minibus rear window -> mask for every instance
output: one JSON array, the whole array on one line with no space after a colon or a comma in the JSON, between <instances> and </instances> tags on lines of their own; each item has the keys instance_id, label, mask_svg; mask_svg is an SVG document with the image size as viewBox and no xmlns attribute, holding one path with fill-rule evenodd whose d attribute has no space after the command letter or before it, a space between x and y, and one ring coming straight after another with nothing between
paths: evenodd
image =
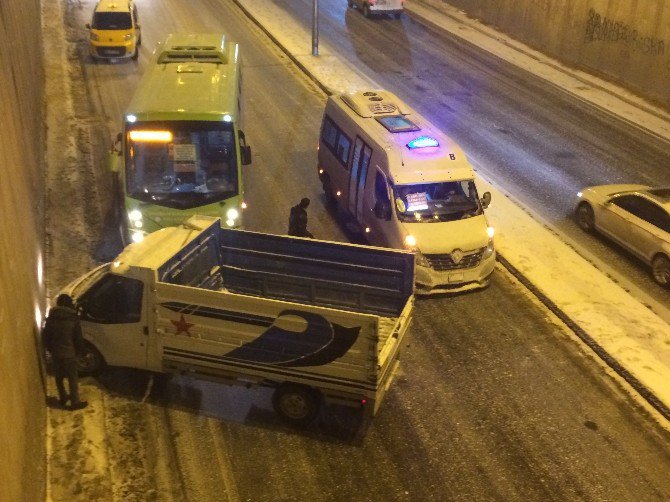
<instances>
[{"instance_id":1,"label":"minibus rear window","mask_svg":"<svg viewBox=\"0 0 670 502\"><path fill-rule=\"evenodd\" d=\"M393 133L397 133L417 131L422 130L418 126L405 117L400 115L396 116L376 117L376 120L382 124L389 132Z\"/></svg>"}]
</instances>

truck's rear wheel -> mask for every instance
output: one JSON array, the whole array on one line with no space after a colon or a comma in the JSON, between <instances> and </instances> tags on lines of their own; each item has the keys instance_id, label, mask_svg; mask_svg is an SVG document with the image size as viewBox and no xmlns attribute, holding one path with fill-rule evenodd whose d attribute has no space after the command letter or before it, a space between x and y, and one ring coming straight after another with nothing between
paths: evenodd
<instances>
[{"instance_id":1,"label":"truck's rear wheel","mask_svg":"<svg viewBox=\"0 0 670 502\"><path fill-rule=\"evenodd\" d=\"M305 425L313 421L318 413L320 405L320 394L312 388L303 385L293 384L281 384L275 391L273 395L273 406L275 410L282 418L295 425Z\"/></svg>"},{"instance_id":2,"label":"truck's rear wheel","mask_svg":"<svg viewBox=\"0 0 670 502\"><path fill-rule=\"evenodd\" d=\"M83 351L78 356L78 369L81 374L88 375L96 374L103 370L106 365L104 358L96 348L90 343L85 341Z\"/></svg>"}]
</instances>

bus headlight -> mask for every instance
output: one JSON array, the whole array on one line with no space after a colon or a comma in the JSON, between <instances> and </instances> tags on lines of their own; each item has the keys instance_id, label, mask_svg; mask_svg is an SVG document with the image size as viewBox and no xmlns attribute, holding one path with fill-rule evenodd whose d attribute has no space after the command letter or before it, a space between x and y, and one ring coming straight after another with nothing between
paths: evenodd
<instances>
[{"instance_id":1,"label":"bus headlight","mask_svg":"<svg viewBox=\"0 0 670 502\"><path fill-rule=\"evenodd\" d=\"M230 227L234 227L236 224L239 217L239 211L235 208L231 208L227 210L226 215L226 224Z\"/></svg>"},{"instance_id":2,"label":"bus headlight","mask_svg":"<svg viewBox=\"0 0 670 502\"><path fill-rule=\"evenodd\" d=\"M128 213L128 217L131 222L140 221L141 221L143 216L140 210L136 209L133 210L132 210Z\"/></svg>"}]
</instances>

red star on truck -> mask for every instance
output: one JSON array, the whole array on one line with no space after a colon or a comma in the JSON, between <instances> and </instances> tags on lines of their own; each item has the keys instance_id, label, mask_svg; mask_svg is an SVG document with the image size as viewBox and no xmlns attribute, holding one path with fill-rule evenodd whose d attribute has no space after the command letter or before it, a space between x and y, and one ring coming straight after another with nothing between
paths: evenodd
<instances>
[{"instance_id":1,"label":"red star on truck","mask_svg":"<svg viewBox=\"0 0 670 502\"><path fill-rule=\"evenodd\" d=\"M183 332L190 336L190 332L188 330L195 324L188 323L185 319L182 313L179 320L169 320L175 326L176 330L176 334Z\"/></svg>"}]
</instances>

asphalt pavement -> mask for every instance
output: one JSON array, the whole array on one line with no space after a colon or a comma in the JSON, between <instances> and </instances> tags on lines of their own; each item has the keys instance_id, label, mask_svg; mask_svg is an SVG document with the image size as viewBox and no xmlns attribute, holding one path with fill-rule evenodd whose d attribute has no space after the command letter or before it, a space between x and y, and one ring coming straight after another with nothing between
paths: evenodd
<instances>
[{"instance_id":1,"label":"asphalt pavement","mask_svg":"<svg viewBox=\"0 0 670 502\"><path fill-rule=\"evenodd\" d=\"M504 193L479 176L480 191L490 190L494 201L487 214L496 231L495 241L501 263L510 270L592 350L666 419L670 419L670 332L668 324L563 241L557 233L514 200L513 194ZM570 68L466 16L462 12L445 5L437 10L417 0L406 1L406 15L437 30L444 30L529 72L556 88L664 140L670 141L670 115L626 90L587 73ZM319 40L318 54L314 55L311 27L302 25L272 0L234 0L323 91L330 94L380 86L338 55L323 38ZM521 245L516 238L519 234L526 237Z\"/></svg>"}]
</instances>

